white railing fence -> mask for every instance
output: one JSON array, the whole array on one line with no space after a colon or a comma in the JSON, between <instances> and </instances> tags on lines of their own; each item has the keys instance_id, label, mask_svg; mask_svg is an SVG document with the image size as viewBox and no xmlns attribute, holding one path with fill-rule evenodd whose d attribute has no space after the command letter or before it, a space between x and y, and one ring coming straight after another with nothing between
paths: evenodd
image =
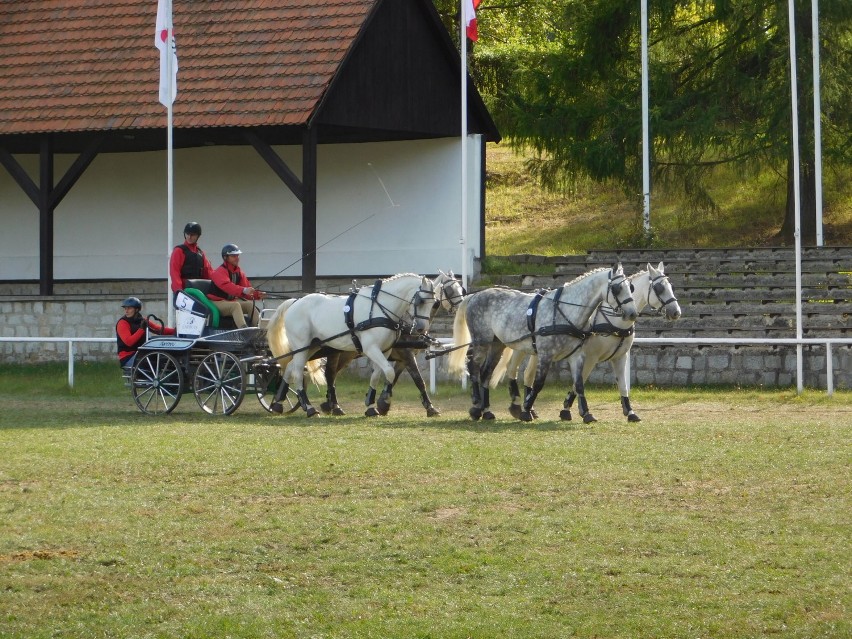
<instances>
[{"instance_id":1,"label":"white railing fence","mask_svg":"<svg viewBox=\"0 0 852 639\"><path fill-rule=\"evenodd\" d=\"M801 348L806 345L824 346L826 350L826 391L830 397L834 392L834 375L832 346L837 345L843 345L852 346L852 338L693 338L635 337L634 342L634 347L639 347L655 345L678 345L701 346L719 345L724 346L797 346L797 363L802 361ZM430 389L433 395L436 391L436 380L437 368L436 359L429 359L430 370ZM442 338L438 340L444 348L453 348L452 339ZM797 382L798 392L802 393L802 372L800 368L797 372ZM630 361L628 357L627 379L629 385L630 375ZM466 377L461 382L466 382Z\"/></svg>"},{"instance_id":2,"label":"white railing fence","mask_svg":"<svg viewBox=\"0 0 852 639\"><path fill-rule=\"evenodd\" d=\"M42 343L65 343L67 347L68 385L72 389L74 386L74 368L75 344L80 343L107 343L116 344L116 338L74 337L0 337L0 342L19 342Z\"/></svg>"},{"instance_id":3,"label":"white railing fence","mask_svg":"<svg viewBox=\"0 0 852 639\"><path fill-rule=\"evenodd\" d=\"M777 346L796 346L798 351L798 360L801 361L801 348L806 345L824 346L826 350L826 391L830 397L834 391L834 378L832 349L833 345L843 345L852 346L852 338L707 338L674 338L652 337L645 338L637 337L634 341L634 346L642 347L646 345L683 345L702 346L711 345L734 346L764 345ZM74 371L75 343L115 343L115 338L75 337L0 337L0 342L59 343L65 343L67 347L68 386L74 388ZM433 395L436 391L437 365L435 359L430 359L429 363L430 373L430 389ZM452 347L452 340L448 338L439 338L440 343L446 348ZM801 390L801 371L797 371L800 392ZM628 362L628 380L630 378ZM466 380L462 380L464 387Z\"/></svg>"}]
</instances>

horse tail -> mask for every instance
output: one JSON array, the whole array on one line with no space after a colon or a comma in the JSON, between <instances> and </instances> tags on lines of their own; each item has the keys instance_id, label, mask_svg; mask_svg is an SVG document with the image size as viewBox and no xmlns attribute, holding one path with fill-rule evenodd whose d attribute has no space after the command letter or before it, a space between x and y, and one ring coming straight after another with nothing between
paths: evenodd
<instances>
[{"instance_id":1,"label":"horse tail","mask_svg":"<svg viewBox=\"0 0 852 639\"><path fill-rule=\"evenodd\" d=\"M324 358L320 358L316 359L310 360L305 364L305 369L312 382L317 386L327 386L327 382L323 364Z\"/></svg>"},{"instance_id":2,"label":"horse tail","mask_svg":"<svg viewBox=\"0 0 852 639\"><path fill-rule=\"evenodd\" d=\"M466 318L466 308L471 296L466 296L459 305L456 312L453 327L453 343L457 348L448 355L448 370L451 375L463 375L466 370L466 357L471 337Z\"/></svg>"},{"instance_id":3,"label":"horse tail","mask_svg":"<svg viewBox=\"0 0 852 639\"><path fill-rule=\"evenodd\" d=\"M290 352L290 346L286 334L284 320L286 312L291 305L296 301L296 298L286 300L276 309L267 326L267 338L271 353L275 358ZM283 366L290 358L289 357L279 360L279 364Z\"/></svg>"},{"instance_id":4,"label":"horse tail","mask_svg":"<svg viewBox=\"0 0 852 639\"><path fill-rule=\"evenodd\" d=\"M505 347L500 359L492 372L489 384L489 388L496 388L507 372L509 364L512 359L514 352L511 348Z\"/></svg>"}]
</instances>

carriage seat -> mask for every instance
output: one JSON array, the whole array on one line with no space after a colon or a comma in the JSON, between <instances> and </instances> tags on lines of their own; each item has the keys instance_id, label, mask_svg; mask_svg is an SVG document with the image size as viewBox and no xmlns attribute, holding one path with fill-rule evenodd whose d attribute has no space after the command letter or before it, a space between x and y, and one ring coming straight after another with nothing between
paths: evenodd
<instances>
[{"instance_id":1,"label":"carriage seat","mask_svg":"<svg viewBox=\"0 0 852 639\"><path fill-rule=\"evenodd\" d=\"M230 316L222 317L220 311L206 295L212 290L212 281L208 279L187 279L187 287L183 289L185 293L200 302L209 312L209 325L211 328L232 329L237 328L233 320Z\"/></svg>"}]
</instances>

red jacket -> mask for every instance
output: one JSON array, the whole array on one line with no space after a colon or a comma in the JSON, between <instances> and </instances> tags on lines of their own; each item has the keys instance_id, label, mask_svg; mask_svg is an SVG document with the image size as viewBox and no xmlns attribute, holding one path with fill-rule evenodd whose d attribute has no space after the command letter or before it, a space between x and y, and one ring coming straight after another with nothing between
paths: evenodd
<instances>
[{"instance_id":1,"label":"red jacket","mask_svg":"<svg viewBox=\"0 0 852 639\"><path fill-rule=\"evenodd\" d=\"M197 255L200 251L204 259L199 279L211 279L212 267L205 254L200 249L197 244L190 244L184 241L184 244L175 247L172 252L169 263L169 271L171 282L171 288L173 292L177 292L185 288L185 281L181 273L183 269L186 259L185 249L186 249Z\"/></svg>"},{"instance_id":2,"label":"red jacket","mask_svg":"<svg viewBox=\"0 0 852 639\"><path fill-rule=\"evenodd\" d=\"M242 270L237 266L232 266L227 263L224 263L212 272L211 279L214 287L219 289L210 292L207 296L210 300L219 301L236 298L245 299L260 299L260 292L256 290L253 296L248 295L244 295L243 290L251 287L249 280ZM225 293L224 297L221 293Z\"/></svg>"},{"instance_id":3,"label":"red jacket","mask_svg":"<svg viewBox=\"0 0 852 639\"><path fill-rule=\"evenodd\" d=\"M116 331L118 354L119 361L122 363L136 352L141 345L145 342L146 336L146 329L141 325L142 315L137 313L134 318L120 317L116 325ZM168 335L174 335L176 332L174 328L166 327L162 326L152 321L148 323L153 333Z\"/></svg>"}]
</instances>

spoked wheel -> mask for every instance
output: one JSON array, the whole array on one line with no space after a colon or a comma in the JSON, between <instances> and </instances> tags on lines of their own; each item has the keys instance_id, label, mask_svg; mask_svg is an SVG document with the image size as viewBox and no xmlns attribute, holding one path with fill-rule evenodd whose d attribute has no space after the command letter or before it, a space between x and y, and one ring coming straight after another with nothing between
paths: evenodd
<instances>
[{"instance_id":1,"label":"spoked wheel","mask_svg":"<svg viewBox=\"0 0 852 639\"><path fill-rule=\"evenodd\" d=\"M183 371L177 360L167 352L149 352L137 359L131 371L131 390L135 403L142 412L151 415L169 414L178 404L182 395L184 383L184 376Z\"/></svg>"},{"instance_id":2,"label":"spoked wheel","mask_svg":"<svg viewBox=\"0 0 852 639\"><path fill-rule=\"evenodd\" d=\"M206 356L200 363L196 369L193 378L193 388L196 399L200 407L209 414L224 415L230 415L239 407L245 395L246 379L245 372L238 358L229 352L217 351Z\"/></svg>"},{"instance_id":3,"label":"spoked wheel","mask_svg":"<svg viewBox=\"0 0 852 639\"><path fill-rule=\"evenodd\" d=\"M271 407L277 390L282 380L281 368L275 365L260 364L251 368L254 375L255 391L258 399L263 408L269 412L272 412ZM282 404L285 408L285 414L293 413L299 406L297 395L292 389L288 389L288 392L282 400Z\"/></svg>"}]
</instances>

